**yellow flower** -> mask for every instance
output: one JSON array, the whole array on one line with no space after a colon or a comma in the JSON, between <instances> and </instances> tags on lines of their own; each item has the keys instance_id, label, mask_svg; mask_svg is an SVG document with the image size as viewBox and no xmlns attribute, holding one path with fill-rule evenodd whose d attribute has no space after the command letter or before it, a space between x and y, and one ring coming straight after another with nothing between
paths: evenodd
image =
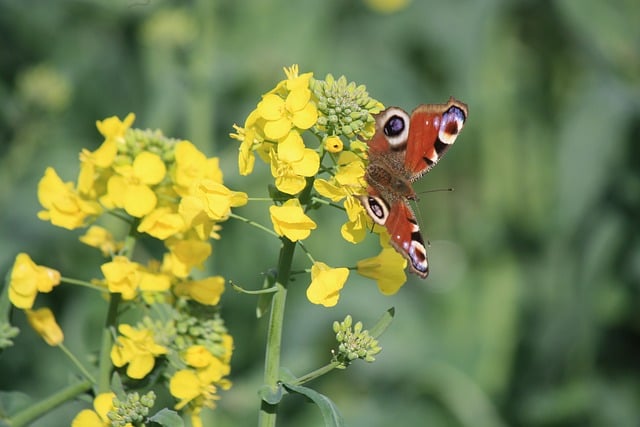
<instances>
[{"instance_id":1,"label":"yellow flower","mask_svg":"<svg viewBox=\"0 0 640 427\"><path fill-rule=\"evenodd\" d=\"M352 196L348 196L345 201L344 205L349 221L342 225L341 230L341 234L344 239L351 243L360 243L365 237L368 229L368 225L370 222L369 217L366 212L361 203Z\"/></svg>"},{"instance_id":2,"label":"yellow flower","mask_svg":"<svg viewBox=\"0 0 640 427\"><path fill-rule=\"evenodd\" d=\"M74 427L108 427L112 425L110 420L107 415L109 411L113 410L113 399L116 397L114 392L99 393L95 398L93 404L95 410L84 409L73 419L71 426ZM132 423L127 423L124 427L131 427Z\"/></svg>"},{"instance_id":3,"label":"yellow flower","mask_svg":"<svg viewBox=\"0 0 640 427\"><path fill-rule=\"evenodd\" d=\"M303 210L298 199L290 199L281 206L271 206L269 210L274 229L277 234L285 237L294 242L300 240L306 239L310 235L311 231L316 228L316 223L306 215Z\"/></svg>"},{"instance_id":4,"label":"yellow flower","mask_svg":"<svg viewBox=\"0 0 640 427\"><path fill-rule=\"evenodd\" d=\"M137 155L132 164L113 167L117 174L112 176L108 181L107 188L109 201L117 207L123 208L131 215L135 217L142 217L150 212L156 207L157 201L157 196L150 187L159 183L163 180L166 173L166 166L160 157L154 153L143 151Z\"/></svg>"},{"instance_id":5,"label":"yellow flower","mask_svg":"<svg viewBox=\"0 0 640 427\"><path fill-rule=\"evenodd\" d=\"M169 388L172 395L180 400L175 406L178 411L191 402L196 408L204 406L213 408L215 401L220 398L215 394L217 390L216 384L223 389L227 389L232 385L229 381L222 378L230 373L230 366L214 356L205 367L196 370L188 369L184 369L176 372L170 381Z\"/></svg>"},{"instance_id":6,"label":"yellow flower","mask_svg":"<svg viewBox=\"0 0 640 427\"><path fill-rule=\"evenodd\" d=\"M305 154L305 147L303 139L298 131L290 131L287 135L277 146L277 151L278 159L284 162L291 163L298 162L304 158Z\"/></svg>"},{"instance_id":7,"label":"yellow flower","mask_svg":"<svg viewBox=\"0 0 640 427\"><path fill-rule=\"evenodd\" d=\"M213 354L202 345L193 345L188 348L183 354L183 358L188 365L195 368L204 368L208 366L212 363L214 358Z\"/></svg>"},{"instance_id":8,"label":"yellow flower","mask_svg":"<svg viewBox=\"0 0 640 427\"><path fill-rule=\"evenodd\" d=\"M160 240L164 240L185 229L185 222L183 218L180 214L175 212L169 207L162 207L154 210L149 213L143 218L138 227L137 232L146 233Z\"/></svg>"},{"instance_id":9,"label":"yellow flower","mask_svg":"<svg viewBox=\"0 0 640 427\"><path fill-rule=\"evenodd\" d=\"M99 132L104 136L106 140L112 139L121 140L124 138L126 132L134 122L135 118L135 114L130 112L122 122L116 115L100 121L96 121L96 126Z\"/></svg>"},{"instance_id":10,"label":"yellow flower","mask_svg":"<svg viewBox=\"0 0 640 427\"><path fill-rule=\"evenodd\" d=\"M90 227L84 235L80 236L79 240L89 246L94 247L99 249L105 257L112 256L123 248L123 242L116 242L111 233L106 229L96 225Z\"/></svg>"},{"instance_id":11,"label":"yellow flower","mask_svg":"<svg viewBox=\"0 0 640 427\"><path fill-rule=\"evenodd\" d=\"M58 271L47 267L36 265L27 253L19 253L16 258L11 273L9 285L9 298L11 302L15 307L23 309L29 309L32 307L38 292L49 293L60 281L61 276Z\"/></svg>"},{"instance_id":12,"label":"yellow flower","mask_svg":"<svg viewBox=\"0 0 640 427\"><path fill-rule=\"evenodd\" d=\"M202 267L202 263L209 257L212 251L211 245L207 241L193 240L176 240L167 241L166 244L171 253L165 254L163 262L163 271L167 271L177 277L182 278L187 277L193 267Z\"/></svg>"},{"instance_id":13,"label":"yellow flower","mask_svg":"<svg viewBox=\"0 0 640 427\"><path fill-rule=\"evenodd\" d=\"M359 156L352 152L348 151L343 151L338 158L336 174L328 180L320 179L315 180L314 187L319 194L335 202L347 196L361 194L366 187L366 183L364 179L365 168L363 160Z\"/></svg>"},{"instance_id":14,"label":"yellow flower","mask_svg":"<svg viewBox=\"0 0 640 427\"><path fill-rule=\"evenodd\" d=\"M241 142L239 149L238 164L240 174L244 176L251 174L253 170L255 162L255 158L254 151L260 147L264 141L264 137L259 129L264 128L264 120L259 115L257 110L253 110L248 116L243 127L234 124L235 133L231 133L230 137Z\"/></svg>"},{"instance_id":15,"label":"yellow flower","mask_svg":"<svg viewBox=\"0 0 640 427\"><path fill-rule=\"evenodd\" d=\"M64 341L64 335L59 325L58 325L52 312L49 308L42 308L37 310L26 310L27 319L32 328L43 338L48 345L53 346L58 346Z\"/></svg>"},{"instance_id":16,"label":"yellow flower","mask_svg":"<svg viewBox=\"0 0 640 427\"><path fill-rule=\"evenodd\" d=\"M174 291L177 296L186 296L204 305L217 305L224 290L226 280L221 276L213 276L201 280L197 280L180 283L175 286Z\"/></svg>"},{"instance_id":17,"label":"yellow flower","mask_svg":"<svg viewBox=\"0 0 640 427\"><path fill-rule=\"evenodd\" d=\"M109 292L122 294L123 300L131 300L137 295L137 291L141 281L140 265L123 256L116 256L113 260L102 265L101 270L105 278Z\"/></svg>"},{"instance_id":18,"label":"yellow flower","mask_svg":"<svg viewBox=\"0 0 640 427\"><path fill-rule=\"evenodd\" d=\"M239 207L245 205L248 200L247 193L232 191L222 184L209 179L205 179L198 182L191 195L183 197L178 208L179 212L190 227L201 222L203 212L210 219L216 221L222 221L227 219L231 212L231 207Z\"/></svg>"},{"instance_id":19,"label":"yellow flower","mask_svg":"<svg viewBox=\"0 0 640 427\"><path fill-rule=\"evenodd\" d=\"M182 409L190 402L199 398L202 400L209 402L209 406L213 406L213 401L219 399L215 394L217 390L216 387L198 376L197 373L190 369L184 369L177 372L171 377L169 386L170 394L180 400L175 406L176 411Z\"/></svg>"},{"instance_id":20,"label":"yellow flower","mask_svg":"<svg viewBox=\"0 0 640 427\"><path fill-rule=\"evenodd\" d=\"M152 331L146 328L136 329L127 324L121 324L118 329L121 335L111 349L111 360L116 367L121 367L128 364L126 373L130 378L137 379L142 379L152 370L155 364L155 358L168 352L167 348L155 342Z\"/></svg>"},{"instance_id":21,"label":"yellow flower","mask_svg":"<svg viewBox=\"0 0 640 427\"><path fill-rule=\"evenodd\" d=\"M308 129L316 123L318 116L317 108L311 100L311 92L308 87L296 87L288 93L284 99L277 95L272 93L264 95L262 101L258 104L257 109L259 115L266 120L264 127L264 133L266 138L275 141L285 137L291 130L293 126L303 130Z\"/></svg>"},{"instance_id":22,"label":"yellow flower","mask_svg":"<svg viewBox=\"0 0 640 427\"><path fill-rule=\"evenodd\" d=\"M275 179L276 188L281 191L288 194L294 195L300 192L306 185L306 181L305 177L310 177L316 174L318 171L320 163L319 155L313 150L305 148L302 156L298 161L290 162L280 159L274 150L270 151L271 172Z\"/></svg>"},{"instance_id":23,"label":"yellow flower","mask_svg":"<svg viewBox=\"0 0 640 427\"><path fill-rule=\"evenodd\" d=\"M320 304L326 307L332 307L336 305L340 296L340 291L343 287L349 275L349 270L346 268L330 268L327 264L320 262L315 262L311 270L311 283L306 292L307 297L310 302L314 304Z\"/></svg>"},{"instance_id":24,"label":"yellow flower","mask_svg":"<svg viewBox=\"0 0 640 427\"><path fill-rule=\"evenodd\" d=\"M44 177L40 181L38 185L38 200L45 210L39 212L37 217L42 220L49 221L54 225L69 229L71 230L83 226L88 217L98 215L101 211L100 205L95 202L82 199L75 190L72 183L64 183L52 167L46 169Z\"/></svg>"},{"instance_id":25,"label":"yellow flower","mask_svg":"<svg viewBox=\"0 0 640 427\"><path fill-rule=\"evenodd\" d=\"M191 188L203 179L211 180L217 183L223 184L223 175L219 165L218 157L208 158L201 152L189 141L181 141L175 145L175 176L174 180L178 194L182 196L190 193Z\"/></svg>"},{"instance_id":26,"label":"yellow flower","mask_svg":"<svg viewBox=\"0 0 640 427\"><path fill-rule=\"evenodd\" d=\"M103 188L105 184L104 180L110 171L106 172L106 168L110 167L115 159L117 154L117 141L114 139L106 139L103 143L96 151L92 152L86 149L82 149L80 156L80 171L78 177L78 189L79 193L88 198L95 199L105 190Z\"/></svg>"},{"instance_id":27,"label":"yellow flower","mask_svg":"<svg viewBox=\"0 0 640 427\"><path fill-rule=\"evenodd\" d=\"M158 272L149 271L141 268L140 273L140 280L139 287L140 291L145 292L161 292L166 291L170 288L171 284L171 277L165 274Z\"/></svg>"},{"instance_id":28,"label":"yellow flower","mask_svg":"<svg viewBox=\"0 0 640 427\"><path fill-rule=\"evenodd\" d=\"M406 275L404 271L407 263L406 259L394 249L391 247L384 247L381 252L377 256L359 261L357 264L357 272L361 275L375 280L381 293L388 295L395 294L406 281Z\"/></svg>"},{"instance_id":29,"label":"yellow flower","mask_svg":"<svg viewBox=\"0 0 640 427\"><path fill-rule=\"evenodd\" d=\"M342 151L343 149L343 143L339 136L330 136L324 139L324 146L325 150L331 153L337 153Z\"/></svg>"}]
</instances>

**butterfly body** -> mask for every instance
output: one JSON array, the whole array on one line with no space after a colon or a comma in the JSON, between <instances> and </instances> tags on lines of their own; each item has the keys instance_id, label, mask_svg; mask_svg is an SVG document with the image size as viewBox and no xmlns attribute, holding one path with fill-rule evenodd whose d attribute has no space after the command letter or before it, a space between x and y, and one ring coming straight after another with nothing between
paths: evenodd
<instances>
[{"instance_id":1,"label":"butterfly body","mask_svg":"<svg viewBox=\"0 0 640 427\"><path fill-rule=\"evenodd\" d=\"M408 259L411 270L425 279L429 272L426 249L420 230L408 200L416 200L416 195L412 184L431 169L442 157L453 143L461 130L468 114L467 105L452 98L445 104L426 104L418 106L410 115L396 107L391 107L376 115L376 133L368 143L369 164L365 173L365 179L368 185L367 195L361 196L360 201L369 215L375 223L385 226L391 237L390 241L396 250Z\"/></svg>"}]
</instances>

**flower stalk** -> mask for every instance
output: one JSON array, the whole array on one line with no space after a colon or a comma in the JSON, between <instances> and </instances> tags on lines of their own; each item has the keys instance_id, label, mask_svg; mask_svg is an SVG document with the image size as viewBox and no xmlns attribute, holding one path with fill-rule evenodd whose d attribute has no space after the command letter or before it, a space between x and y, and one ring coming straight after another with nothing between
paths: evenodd
<instances>
[{"instance_id":1,"label":"flower stalk","mask_svg":"<svg viewBox=\"0 0 640 427\"><path fill-rule=\"evenodd\" d=\"M282 336L285 305L287 293L287 286L291 272L291 267L296 244L283 236L278 263L278 271L276 281L276 291L273 296L269 321L266 348L265 361L264 384L272 389L276 389L279 376ZM258 426L263 427L271 427L275 426L277 405L273 405L268 403L263 400L261 404Z\"/></svg>"}]
</instances>

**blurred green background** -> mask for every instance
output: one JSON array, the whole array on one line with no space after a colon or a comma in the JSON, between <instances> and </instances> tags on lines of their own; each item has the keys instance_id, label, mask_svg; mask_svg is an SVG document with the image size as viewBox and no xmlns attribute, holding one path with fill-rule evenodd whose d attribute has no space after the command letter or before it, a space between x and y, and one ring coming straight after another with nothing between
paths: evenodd
<instances>
[{"instance_id":1,"label":"blurred green background","mask_svg":"<svg viewBox=\"0 0 640 427\"><path fill-rule=\"evenodd\" d=\"M446 160L417 185L418 191L454 187L455 193L425 193L418 202L419 218L430 246L431 276L424 282L412 275L397 295L383 297L372 281L351 274L338 305L330 310L313 306L305 300L306 277L292 283L284 333L283 364L300 375L330 359L332 321L350 314L370 325L390 306L396 307L396 319L381 340L382 350L373 366L361 362L309 384L337 402L349 426L639 426L640 418L640 2L634 0L513 0L417 1L386 13L371 5L390 1L305 0L295 1L63 1L0 1L0 272L6 273L18 252L27 251L36 261L78 278L98 277L100 256L76 241L81 231L68 232L37 220L36 185L47 166L54 166L65 181L76 180L79 150L101 144L94 121L135 111L137 128L161 128L167 135L189 139L208 155L219 155L228 187L265 197L269 171L261 164L250 178L237 176L237 142L228 138L234 122L241 124L263 94L283 78L282 67L296 63L320 79L328 72L366 85L373 98L410 110L419 103L444 102L451 95L469 104L469 122ZM206 419L218 426L255 425L262 372L265 320L255 320L255 298L227 290L221 311L236 342L231 377L235 384ZM65 386L74 372L59 350L47 347L24 323L23 313L14 313L14 323L24 328L15 345L0 355L0 390L20 390L40 399ZM275 265L279 242L241 223L229 221L206 269L252 289L261 286L261 273ZM65 332L67 345L78 354L94 351L106 304L90 291L62 285L37 301L52 307ZM316 220L325 232L313 234L307 245L317 259L334 266L349 265L378 251L374 236L354 247L338 236L344 214L324 209ZM317 408L295 397L284 403L279 421L280 426L322 425ZM73 402L35 423L39 426L66 426L83 405ZM256 202L237 212L269 225L266 203ZM302 256L294 268L308 268Z\"/></svg>"}]
</instances>

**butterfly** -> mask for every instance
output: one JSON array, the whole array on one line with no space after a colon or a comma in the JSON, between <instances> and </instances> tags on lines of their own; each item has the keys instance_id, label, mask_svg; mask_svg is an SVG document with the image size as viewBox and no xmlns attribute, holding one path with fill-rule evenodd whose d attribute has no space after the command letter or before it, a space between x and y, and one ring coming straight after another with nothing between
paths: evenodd
<instances>
[{"instance_id":1,"label":"butterfly","mask_svg":"<svg viewBox=\"0 0 640 427\"><path fill-rule=\"evenodd\" d=\"M417 198L412 184L435 166L454 142L462 129L468 115L468 106L452 97L444 104L423 104L414 109L410 115L400 108L390 107L375 116L376 128L374 136L367 142L369 161L365 174L367 185L367 194L360 197L360 202L375 223L386 227L392 246L408 260L411 271L425 279L429 273L429 267L424 240L414 214L408 202Z\"/></svg>"}]
</instances>

